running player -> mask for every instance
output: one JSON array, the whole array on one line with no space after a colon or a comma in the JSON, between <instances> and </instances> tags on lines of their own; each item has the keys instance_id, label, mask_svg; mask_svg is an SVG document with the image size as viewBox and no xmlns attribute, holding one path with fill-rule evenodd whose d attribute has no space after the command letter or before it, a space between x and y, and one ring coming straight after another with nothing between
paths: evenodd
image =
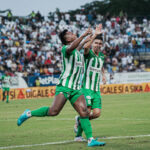
<instances>
[{"instance_id":1,"label":"running player","mask_svg":"<svg viewBox=\"0 0 150 150\"><path fill-rule=\"evenodd\" d=\"M101 24L97 27L96 28L95 33L92 37L90 41L84 45L84 54L85 70L83 80L82 89L85 97L89 112L89 120L94 119L99 117L101 113L101 108L102 108L101 104L100 85L100 80L101 74L103 77L103 82L106 83L106 78L105 78L103 65L104 61L104 56L101 50L103 44L103 40L101 34L102 25ZM76 131L76 136L75 141L82 141L82 132L83 130L80 124L80 117L78 116L75 117L76 122L74 128L75 133ZM92 49L90 49L90 48L92 44ZM92 109L92 113L91 111Z\"/></svg>"},{"instance_id":2,"label":"running player","mask_svg":"<svg viewBox=\"0 0 150 150\"><path fill-rule=\"evenodd\" d=\"M67 101L67 99L68 99L76 111L79 113L80 117L80 123L88 141L88 146L100 146L105 144L104 142L100 142L94 139L92 135L92 130L88 115L88 111L84 97L80 89L80 75L83 68L82 58L78 50L76 50L83 38L92 33L90 28L82 35L78 39L76 35L71 32L67 31L69 30L63 30L65 31L61 32L60 37L61 40L64 45L62 48L62 57L63 69L61 74L60 77L58 85L56 87L55 97L53 103L51 107L42 107L36 110L30 111L29 109L25 110L23 114L19 117L17 123L19 127L25 120L26 120L31 117L39 117L50 116L54 116L58 115Z\"/></svg>"},{"instance_id":3,"label":"running player","mask_svg":"<svg viewBox=\"0 0 150 150\"><path fill-rule=\"evenodd\" d=\"M9 101L9 97L10 85L10 75L9 77L7 70L5 73L1 78L2 85L3 97L2 101L4 101L6 98L6 103L10 102Z\"/></svg>"}]
</instances>

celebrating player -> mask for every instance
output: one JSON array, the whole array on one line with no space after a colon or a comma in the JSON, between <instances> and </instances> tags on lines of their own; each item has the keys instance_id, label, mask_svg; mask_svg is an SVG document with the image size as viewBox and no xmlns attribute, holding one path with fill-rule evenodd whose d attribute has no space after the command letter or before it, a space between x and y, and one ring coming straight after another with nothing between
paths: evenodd
<instances>
[{"instance_id":1,"label":"celebrating player","mask_svg":"<svg viewBox=\"0 0 150 150\"><path fill-rule=\"evenodd\" d=\"M103 40L101 34L102 25L100 23L100 25L96 27L95 33L92 37L90 41L84 45L84 52L85 70L83 80L82 89L85 97L89 112L89 120L97 118L100 116L102 106L101 105L100 85L100 78L102 73L103 78L103 82L106 83L106 78L105 78L103 65L104 61L104 56L101 51L102 46L103 44ZM81 125L80 124L80 117L78 116L76 116L76 123L74 127L74 131L76 132L76 136L75 141L82 141L82 132L83 130ZM92 44L92 49L90 49L90 48ZM92 113L91 111L92 109Z\"/></svg>"},{"instance_id":2,"label":"celebrating player","mask_svg":"<svg viewBox=\"0 0 150 150\"><path fill-rule=\"evenodd\" d=\"M19 127L25 120L26 120L31 117L35 117L54 116L58 115L60 111L61 111L67 100L68 99L76 111L79 113L80 117L80 123L88 141L88 146L100 146L105 144L104 142L100 142L94 139L92 135L92 130L88 115L88 111L85 100L83 94L80 89L80 75L82 71L83 67L82 58L78 50L76 49L79 45L83 38L92 33L90 28L82 35L78 39L76 35L71 32L67 31L69 30L63 30L65 31L61 32L60 37L61 40L64 45L62 48L62 56L63 68L58 85L56 87L55 97L53 103L51 107L42 107L36 110L30 111L29 109L25 110L23 114L19 117L17 123Z\"/></svg>"}]
</instances>

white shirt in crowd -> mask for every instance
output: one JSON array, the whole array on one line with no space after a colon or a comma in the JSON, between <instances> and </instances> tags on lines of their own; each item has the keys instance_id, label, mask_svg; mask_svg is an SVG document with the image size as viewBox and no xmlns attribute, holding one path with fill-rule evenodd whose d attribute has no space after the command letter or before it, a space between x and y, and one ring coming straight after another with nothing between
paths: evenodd
<instances>
[{"instance_id":1,"label":"white shirt in crowd","mask_svg":"<svg viewBox=\"0 0 150 150\"><path fill-rule=\"evenodd\" d=\"M126 58L125 56L121 58L122 65L125 66L127 65L127 56Z\"/></svg>"},{"instance_id":2,"label":"white shirt in crowd","mask_svg":"<svg viewBox=\"0 0 150 150\"><path fill-rule=\"evenodd\" d=\"M132 64L133 60L133 56L132 55L128 55L127 58L127 62L130 64Z\"/></svg>"}]
</instances>

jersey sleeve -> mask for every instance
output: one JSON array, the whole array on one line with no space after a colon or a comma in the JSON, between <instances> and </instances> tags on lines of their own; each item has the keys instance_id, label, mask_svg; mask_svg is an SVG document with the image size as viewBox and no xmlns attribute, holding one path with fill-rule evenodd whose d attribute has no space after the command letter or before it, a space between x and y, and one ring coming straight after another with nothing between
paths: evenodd
<instances>
[{"instance_id":1,"label":"jersey sleeve","mask_svg":"<svg viewBox=\"0 0 150 150\"><path fill-rule=\"evenodd\" d=\"M61 52L64 54L65 54L67 49L67 45L64 45L62 48Z\"/></svg>"}]
</instances>

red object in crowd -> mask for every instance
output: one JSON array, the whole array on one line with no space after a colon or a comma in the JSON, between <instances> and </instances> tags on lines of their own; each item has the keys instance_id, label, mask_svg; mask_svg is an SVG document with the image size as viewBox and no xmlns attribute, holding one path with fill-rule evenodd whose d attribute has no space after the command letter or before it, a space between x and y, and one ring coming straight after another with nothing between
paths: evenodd
<instances>
[{"instance_id":1,"label":"red object in crowd","mask_svg":"<svg viewBox=\"0 0 150 150\"><path fill-rule=\"evenodd\" d=\"M11 72L9 72L8 75L11 76L16 76Z\"/></svg>"},{"instance_id":2,"label":"red object in crowd","mask_svg":"<svg viewBox=\"0 0 150 150\"><path fill-rule=\"evenodd\" d=\"M117 24L118 22L119 24L120 19L118 16L116 19Z\"/></svg>"},{"instance_id":3,"label":"red object in crowd","mask_svg":"<svg viewBox=\"0 0 150 150\"><path fill-rule=\"evenodd\" d=\"M27 56L29 58L30 58L32 54L33 53L29 50L28 49Z\"/></svg>"},{"instance_id":4,"label":"red object in crowd","mask_svg":"<svg viewBox=\"0 0 150 150\"><path fill-rule=\"evenodd\" d=\"M45 60L44 64L47 65L52 63L49 57L47 60Z\"/></svg>"},{"instance_id":5,"label":"red object in crowd","mask_svg":"<svg viewBox=\"0 0 150 150\"><path fill-rule=\"evenodd\" d=\"M20 73L23 69L23 67L20 63L18 66L18 71L20 71Z\"/></svg>"},{"instance_id":6,"label":"red object in crowd","mask_svg":"<svg viewBox=\"0 0 150 150\"><path fill-rule=\"evenodd\" d=\"M111 25L113 29L115 26L115 22L112 22Z\"/></svg>"}]
</instances>

